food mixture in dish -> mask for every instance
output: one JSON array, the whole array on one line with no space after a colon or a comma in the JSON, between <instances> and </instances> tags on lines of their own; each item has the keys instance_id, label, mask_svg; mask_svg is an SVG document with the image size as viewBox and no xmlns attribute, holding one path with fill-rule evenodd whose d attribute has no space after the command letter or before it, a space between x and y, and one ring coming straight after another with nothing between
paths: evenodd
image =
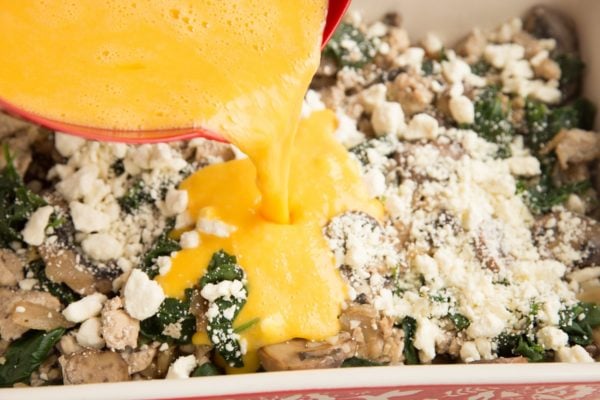
<instances>
[{"instance_id":1,"label":"food mixture in dish","mask_svg":"<svg viewBox=\"0 0 600 400\"><path fill-rule=\"evenodd\" d=\"M571 22L548 9L538 8L491 31L474 30L457 44L446 44L434 34L412 43L396 13L368 25L352 14L324 50L322 62L304 101L296 141L290 153L289 225L262 221L256 171L237 147L198 139L185 143L132 146L92 142L53 132L1 115L0 138L5 147L0 189L0 386L67 384L213 375L228 372L409 364L496 362L595 362L600 353L600 230L597 192L600 188L600 134L593 132L595 107L580 96L583 67ZM305 271L289 267L300 259L308 260Z\"/></svg>"}]
</instances>

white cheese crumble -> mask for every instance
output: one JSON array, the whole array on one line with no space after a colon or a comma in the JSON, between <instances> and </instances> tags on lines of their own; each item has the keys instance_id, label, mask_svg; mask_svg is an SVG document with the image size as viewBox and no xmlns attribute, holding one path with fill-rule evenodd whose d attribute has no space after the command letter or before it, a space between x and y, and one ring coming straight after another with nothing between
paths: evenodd
<instances>
[{"instance_id":1,"label":"white cheese crumble","mask_svg":"<svg viewBox=\"0 0 600 400\"><path fill-rule=\"evenodd\" d=\"M69 206L71 215L76 231L87 233L103 231L108 229L112 220L109 215L101 211L96 210L95 208L89 205L74 201L69 204Z\"/></svg>"},{"instance_id":2,"label":"white cheese crumble","mask_svg":"<svg viewBox=\"0 0 600 400\"><path fill-rule=\"evenodd\" d=\"M139 320L143 320L152 316L157 313L161 304L166 297L161 286L157 282L150 279L146 273L138 269L132 270L123 290L124 306L129 315Z\"/></svg>"},{"instance_id":3,"label":"white cheese crumble","mask_svg":"<svg viewBox=\"0 0 600 400\"><path fill-rule=\"evenodd\" d=\"M246 292L244 288L244 283L239 280L234 280L232 281L226 280L215 284L210 283L204 286L201 291L201 296L211 303L217 299L222 297L226 299L234 298L239 299L246 299Z\"/></svg>"},{"instance_id":4,"label":"white cheese crumble","mask_svg":"<svg viewBox=\"0 0 600 400\"><path fill-rule=\"evenodd\" d=\"M89 319L98 315L102 309L103 303L107 300L106 296L100 293L94 293L68 305L62 312L63 316L70 322L79 323Z\"/></svg>"},{"instance_id":5,"label":"white cheese crumble","mask_svg":"<svg viewBox=\"0 0 600 400\"><path fill-rule=\"evenodd\" d=\"M188 192L184 190L179 190L174 188L170 188L167 192L165 199L165 216L174 216L182 213L187 210L188 200Z\"/></svg>"},{"instance_id":6,"label":"white cheese crumble","mask_svg":"<svg viewBox=\"0 0 600 400\"><path fill-rule=\"evenodd\" d=\"M190 375L197 366L197 361L194 355L190 355L186 356L181 356L174 361L169 368L165 379L186 379L190 377Z\"/></svg>"},{"instance_id":7,"label":"white cheese crumble","mask_svg":"<svg viewBox=\"0 0 600 400\"><path fill-rule=\"evenodd\" d=\"M371 120L374 131L379 136L390 134L395 135L405 126L404 119L404 114L401 106L399 103L386 101L375 105Z\"/></svg>"},{"instance_id":8,"label":"white cheese crumble","mask_svg":"<svg viewBox=\"0 0 600 400\"><path fill-rule=\"evenodd\" d=\"M438 128L439 128L437 120L429 115L424 113L420 113L413 116L408 126L401 134L402 138L409 140L430 139L434 139L439 135Z\"/></svg>"},{"instance_id":9,"label":"white cheese crumble","mask_svg":"<svg viewBox=\"0 0 600 400\"><path fill-rule=\"evenodd\" d=\"M42 244L46 236L45 231L51 216L54 211L53 206L44 206L37 209L29 218L22 232L23 240L28 244L34 246L38 246Z\"/></svg>"},{"instance_id":10,"label":"white cheese crumble","mask_svg":"<svg viewBox=\"0 0 600 400\"><path fill-rule=\"evenodd\" d=\"M452 116L457 123L464 124L470 124L474 122L475 116L475 111L473 102L465 96L461 95L460 96L452 97L450 100L449 105Z\"/></svg>"},{"instance_id":11,"label":"white cheese crumble","mask_svg":"<svg viewBox=\"0 0 600 400\"><path fill-rule=\"evenodd\" d=\"M157 258L156 263L159 268L159 275L163 276L167 274L170 270L172 266L172 264L171 257L167 256L161 256Z\"/></svg>"},{"instance_id":12,"label":"white cheese crumble","mask_svg":"<svg viewBox=\"0 0 600 400\"><path fill-rule=\"evenodd\" d=\"M228 224L222 221L214 219L201 217L197 221L196 228L201 232L205 234L219 237L224 238L228 237L237 230L237 227Z\"/></svg>"},{"instance_id":13,"label":"white cheese crumble","mask_svg":"<svg viewBox=\"0 0 600 400\"><path fill-rule=\"evenodd\" d=\"M200 237L197 231L193 230L192 231L188 231L183 233L180 238L180 245L183 249L187 249L196 248L200 245L201 241Z\"/></svg>"},{"instance_id":14,"label":"white cheese crumble","mask_svg":"<svg viewBox=\"0 0 600 400\"><path fill-rule=\"evenodd\" d=\"M54 137L55 141L55 146L58 152L64 157L71 157L85 144L86 140L82 138L73 135L57 132L56 132Z\"/></svg>"},{"instance_id":15,"label":"white cheese crumble","mask_svg":"<svg viewBox=\"0 0 600 400\"><path fill-rule=\"evenodd\" d=\"M117 259L122 255L124 250L121 242L111 235L106 233L96 233L88 236L82 241L81 245L84 252L94 260L103 261L107 261L113 259Z\"/></svg>"},{"instance_id":16,"label":"white cheese crumble","mask_svg":"<svg viewBox=\"0 0 600 400\"><path fill-rule=\"evenodd\" d=\"M101 335L102 325L100 318L94 317L87 320L82 323L75 336L77 341L80 346L86 347L100 349L105 346L105 342Z\"/></svg>"},{"instance_id":17,"label":"white cheese crumble","mask_svg":"<svg viewBox=\"0 0 600 400\"><path fill-rule=\"evenodd\" d=\"M584 348L578 345L570 347L563 347L557 350L556 355L556 361L570 363L592 363L595 361Z\"/></svg>"},{"instance_id":18,"label":"white cheese crumble","mask_svg":"<svg viewBox=\"0 0 600 400\"><path fill-rule=\"evenodd\" d=\"M539 330L536 334L537 339L539 344L542 345L545 349L554 350L558 350L563 347L568 345L568 334L558 328L551 326L546 326Z\"/></svg>"}]
</instances>

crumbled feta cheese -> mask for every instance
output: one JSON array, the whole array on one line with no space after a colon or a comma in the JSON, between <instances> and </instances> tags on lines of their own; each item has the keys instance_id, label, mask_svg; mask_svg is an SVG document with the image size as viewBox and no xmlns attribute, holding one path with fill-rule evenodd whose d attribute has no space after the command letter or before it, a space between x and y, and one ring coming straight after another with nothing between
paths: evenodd
<instances>
[{"instance_id":1,"label":"crumbled feta cheese","mask_svg":"<svg viewBox=\"0 0 600 400\"><path fill-rule=\"evenodd\" d=\"M102 231L108 229L111 222L110 216L103 212L97 210L93 207L83 203L74 201L69 204L72 219L76 230L81 232L88 233Z\"/></svg>"},{"instance_id":2,"label":"crumbled feta cheese","mask_svg":"<svg viewBox=\"0 0 600 400\"><path fill-rule=\"evenodd\" d=\"M183 233L180 238L180 245L183 249L187 249L196 248L200 245L201 240L199 235L197 231L193 230L192 231L188 231Z\"/></svg>"},{"instance_id":3,"label":"crumbled feta cheese","mask_svg":"<svg viewBox=\"0 0 600 400\"><path fill-rule=\"evenodd\" d=\"M417 318L417 327L413 343L415 347L419 350L419 354L421 362L426 363L430 362L436 356L435 347L436 340L440 333L440 329L435 323L426 318Z\"/></svg>"},{"instance_id":4,"label":"crumbled feta cheese","mask_svg":"<svg viewBox=\"0 0 600 400\"><path fill-rule=\"evenodd\" d=\"M439 53L443 48L443 43L441 39L435 34L429 31L424 38L422 44L428 55L435 55Z\"/></svg>"},{"instance_id":5,"label":"crumbled feta cheese","mask_svg":"<svg viewBox=\"0 0 600 400\"><path fill-rule=\"evenodd\" d=\"M62 312L63 316L70 322L79 323L96 316L100 313L103 303L107 300L106 296L100 293L94 293L68 305Z\"/></svg>"},{"instance_id":6,"label":"crumbled feta cheese","mask_svg":"<svg viewBox=\"0 0 600 400\"><path fill-rule=\"evenodd\" d=\"M96 260L101 261L107 261L113 259L118 259L123 253L123 245L114 237L106 233L97 233L87 236L81 243L82 248L87 255Z\"/></svg>"},{"instance_id":7,"label":"crumbled feta cheese","mask_svg":"<svg viewBox=\"0 0 600 400\"><path fill-rule=\"evenodd\" d=\"M15 312L20 313L24 313L26 310L26 308L22 306L18 306L15 308Z\"/></svg>"},{"instance_id":8,"label":"crumbled feta cheese","mask_svg":"<svg viewBox=\"0 0 600 400\"><path fill-rule=\"evenodd\" d=\"M576 345L571 347L563 347L557 350L555 354L556 358L556 361L560 362L573 363L592 363L595 361L582 346Z\"/></svg>"},{"instance_id":9,"label":"crumbled feta cheese","mask_svg":"<svg viewBox=\"0 0 600 400\"><path fill-rule=\"evenodd\" d=\"M303 102L301 114L302 118L306 118L314 112L319 111L325 109L325 106L321 99L321 97L319 93L311 89L307 91Z\"/></svg>"},{"instance_id":10,"label":"crumbled feta cheese","mask_svg":"<svg viewBox=\"0 0 600 400\"><path fill-rule=\"evenodd\" d=\"M101 335L102 324L100 318L95 317L86 320L82 323L80 327L75 336L77 341L80 346L99 349L104 348L105 342Z\"/></svg>"},{"instance_id":11,"label":"crumbled feta cheese","mask_svg":"<svg viewBox=\"0 0 600 400\"><path fill-rule=\"evenodd\" d=\"M165 379L186 379L190 377L190 375L197 366L197 361L194 355L190 355L186 356L180 356L169 368Z\"/></svg>"},{"instance_id":12,"label":"crumbled feta cheese","mask_svg":"<svg viewBox=\"0 0 600 400\"><path fill-rule=\"evenodd\" d=\"M568 334L558 328L551 326L546 326L539 330L536 334L538 341L545 349L552 350L558 350L563 347L568 345Z\"/></svg>"},{"instance_id":13,"label":"crumbled feta cheese","mask_svg":"<svg viewBox=\"0 0 600 400\"><path fill-rule=\"evenodd\" d=\"M201 291L201 296L210 302L214 302L218 298L222 297L226 299L234 298L238 299L242 299L246 298L246 293L243 282L238 280L231 281L225 280L227 281L222 281L217 284L208 284L204 286Z\"/></svg>"},{"instance_id":14,"label":"crumbled feta cheese","mask_svg":"<svg viewBox=\"0 0 600 400\"><path fill-rule=\"evenodd\" d=\"M234 226L219 220L201 217L197 221L196 228L201 232L208 235L211 235L223 238L227 238L238 229Z\"/></svg>"},{"instance_id":15,"label":"crumbled feta cheese","mask_svg":"<svg viewBox=\"0 0 600 400\"><path fill-rule=\"evenodd\" d=\"M430 139L434 139L439 135L438 128L438 123L436 119L425 113L421 113L413 116L407 128L402 133L402 137L408 140Z\"/></svg>"},{"instance_id":16,"label":"crumbled feta cheese","mask_svg":"<svg viewBox=\"0 0 600 400\"><path fill-rule=\"evenodd\" d=\"M74 155L85 143L85 139L73 135L57 132L55 134L55 147L60 154L64 157L70 157Z\"/></svg>"},{"instance_id":17,"label":"crumbled feta cheese","mask_svg":"<svg viewBox=\"0 0 600 400\"><path fill-rule=\"evenodd\" d=\"M174 188L170 188L167 192L165 199L165 216L174 216L182 213L186 210L188 203L188 192L184 190L178 190Z\"/></svg>"},{"instance_id":18,"label":"crumbled feta cheese","mask_svg":"<svg viewBox=\"0 0 600 400\"><path fill-rule=\"evenodd\" d=\"M28 278L21 280L18 284L20 289L25 290L31 290L38 284L38 280L33 278Z\"/></svg>"},{"instance_id":19,"label":"crumbled feta cheese","mask_svg":"<svg viewBox=\"0 0 600 400\"><path fill-rule=\"evenodd\" d=\"M471 74L471 69L469 65L464 61L458 58L448 61L443 61L441 65L442 65L442 72L446 80L451 83L455 83L462 82L465 78Z\"/></svg>"},{"instance_id":20,"label":"crumbled feta cheese","mask_svg":"<svg viewBox=\"0 0 600 400\"><path fill-rule=\"evenodd\" d=\"M21 231L23 239L27 244L34 246L39 246L44 242L45 236L45 230L51 216L54 211L53 207L49 206L44 206L39 208L31 215L22 232Z\"/></svg>"},{"instance_id":21,"label":"crumbled feta cheese","mask_svg":"<svg viewBox=\"0 0 600 400\"><path fill-rule=\"evenodd\" d=\"M404 115L401 105L396 102L386 102L388 101L376 104L371 119L372 126L375 132L379 137L387 134L396 134L405 126Z\"/></svg>"},{"instance_id":22,"label":"crumbled feta cheese","mask_svg":"<svg viewBox=\"0 0 600 400\"><path fill-rule=\"evenodd\" d=\"M171 257L167 256L161 256L157 258L156 263L159 268L159 275L163 276L167 274L170 270L172 266L172 264Z\"/></svg>"},{"instance_id":23,"label":"crumbled feta cheese","mask_svg":"<svg viewBox=\"0 0 600 400\"><path fill-rule=\"evenodd\" d=\"M338 124L336 131L334 133L335 138L343 145L347 148L353 147L361 143L365 140L365 135L359 131L356 126L356 121L347 115L343 111L339 110L336 113Z\"/></svg>"},{"instance_id":24,"label":"crumbled feta cheese","mask_svg":"<svg viewBox=\"0 0 600 400\"><path fill-rule=\"evenodd\" d=\"M363 181L371 198L375 198L381 196L385 193L386 187L386 182L385 177L382 172L375 168L370 168L363 176Z\"/></svg>"},{"instance_id":25,"label":"crumbled feta cheese","mask_svg":"<svg viewBox=\"0 0 600 400\"><path fill-rule=\"evenodd\" d=\"M452 116L457 123L464 124L470 124L474 122L475 115L475 111L473 102L467 97L462 95L460 96L452 97L450 100L449 105Z\"/></svg>"},{"instance_id":26,"label":"crumbled feta cheese","mask_svg":"<svg viewBox=\"0 0 600 400\"><path fill-rule=\"evenodd\" d=\"M133 269L125 285L123 293L125 310L134 318L139 320L143 320L152 316L158 312L159 308L165 297L162 287L155 281L151 280L146 273L138 269Z\"/></svg>"},{"instance_id":27,"label":"crumbled feta cheese","mask_svg":"<svg viewBox=\"0 0 600 400\"><path fill-rule=\"evenodd\" d=\"M484 54L484 59L496 68L503 69L509 62L523 59L525 55L525 50L523 46L516 44L490 44L485 47Z\"/></svg>"},{"instance_id":28,"label":"crumbled feta cheese","mask_svg":"<svg viewBox=\"0 0 600 400\"><path fill-rule=\"evenodd\" d=\"M473 341L464 342L460 350L460 356L462 361L466 363L470 363L475 361L479 361L481 358L475 342Z\"/></svg>"},{"instance_id":29,"label":"crumbled feta cheese","mask_svg":"<svg viewBox=\"0 0 600 400\"><path fill-rule=\"evenodd\" d=\"M530 156L515 156L517 157L512 157L507 160L509 167L510 171L513 175L520 176L528 176L528 177L540 175L541 173L541 169L539 161L536 157Z\"/></svg>"},{"instance_id":30,"label":"crumbled feta cheese","mask_svg":"<svg viewBox=\"0 0 600 400\"><path fill-rule=\"evenodd\" d=\"M186 211L182 213L178 215L177 215L175 223L175 229L181 229L189 227L193 225L195 221L193 219L187 211Z\"/></svg>"},{"instance_id":31,"label":"crumbled feta cheese","mask_svg":"<svg viewBox=\"0 0 600 400\"><path fill-rule=\"evenodd\" d=\"M367 112L373 112L376 106L385 102L386 102L387 90L387 85L380 83L371 86L367 88L360 93L358 98L361 104Z\"/></svg>"},{"instance_id":32,"label":"crumbled feta cheese","mask_svg":"<svg viewBox=\"0 0 600 400\"><path fill-rule=\"evenodd\" d=\"M396 64L400 67L408 67L418 71L421 69L421 66L425 53L424 49L419 47L410 47L401 54L396 58Z\"/></svg>"},{"instance_id":33,"label":"crumbled feta cheese","mask_svg":"<svg viewBox=\"0 0 600 400\"><path fill-rule=\"evenodd\" d=\"M578 195L574 194L570 194L566 202L566 207L569 211L580 214L585 214L587 210L586 202Z\"/></svg>"}]
</instances>

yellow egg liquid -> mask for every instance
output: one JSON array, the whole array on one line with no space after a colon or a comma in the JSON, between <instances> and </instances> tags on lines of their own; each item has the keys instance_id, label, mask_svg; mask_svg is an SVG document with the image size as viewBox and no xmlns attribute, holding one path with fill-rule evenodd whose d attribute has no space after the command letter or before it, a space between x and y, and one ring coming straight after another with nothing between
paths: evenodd
<instances>
[{"instance_id":1,"label":"yellow egg liquid","mask_svg":"<svg viewBox=\"0 0 600 400\"><path fill-rule=\"evenodd\" d=\"M260 347L298 337L318 341L339 332L338 316L346 296L344 285L321 232L330 217L348 210L361 210L379 216L380 208L367 197L356 165L333 137L337 122L332 112L318 112L300 123L301 102L319 63L321 37L326 11L327 0L75 0L0 0L0 98L28 111L55 120L97 128L128 130L152 130L183 127L202 127L221 134L250 157L202 169L182 183L181 187L189 192L189 213L194 217L205 215L235 227L235 231L227 238L202 233L200 247L179 252L168 275L158 278L168 296L182 296L185 288L198 284L214 252L223 249L237 257L248 278L248 299L234 323L234 327L258 318L259 322L240 335L249 343L243 372L257 369L256 352ZM207 343L207 337L197 334L194 343Z\"/></svg>"}]
</instances>

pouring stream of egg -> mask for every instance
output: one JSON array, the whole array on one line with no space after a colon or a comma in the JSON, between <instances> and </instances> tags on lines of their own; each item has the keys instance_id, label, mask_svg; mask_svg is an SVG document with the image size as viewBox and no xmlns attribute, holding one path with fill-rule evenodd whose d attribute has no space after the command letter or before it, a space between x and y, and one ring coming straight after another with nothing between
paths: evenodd
<instances>
[{"instance_id":1,"label":"pouring stream of egg","mask_svg":"<svg viewBox=\"0 0 600 400\"><path fill-rule=\"evenodd\" d=\"M235 255L248 277L248 300L233 326L259 318L259 322L240 335L248 342L245 372L257 369L256 352L260 347L298 337L320 341L339 332L338 316L347 293L321 231L330 218L344 211L357 210L380 216L379 204L368 199L356 165L332 136L338 122L330 111L316 113L299 123L302 99L319 64L321 36L327 0L128 0L77 0L0 0L0 96L29 111L78 125L119 129L153 129L200 126L219 132L249 156L249 160L238 160L201 169L180 185L190 193L189 213L194 217L212 218L236 227L228 238L202 234L199 248L184 250L175 255L170 273L158 279L168 296L181 297L185 288L195 285L203 274L213 253L221 248ZM207 337L197 333L194 343L207 343Z\"/></svg>"}]
</instances>

